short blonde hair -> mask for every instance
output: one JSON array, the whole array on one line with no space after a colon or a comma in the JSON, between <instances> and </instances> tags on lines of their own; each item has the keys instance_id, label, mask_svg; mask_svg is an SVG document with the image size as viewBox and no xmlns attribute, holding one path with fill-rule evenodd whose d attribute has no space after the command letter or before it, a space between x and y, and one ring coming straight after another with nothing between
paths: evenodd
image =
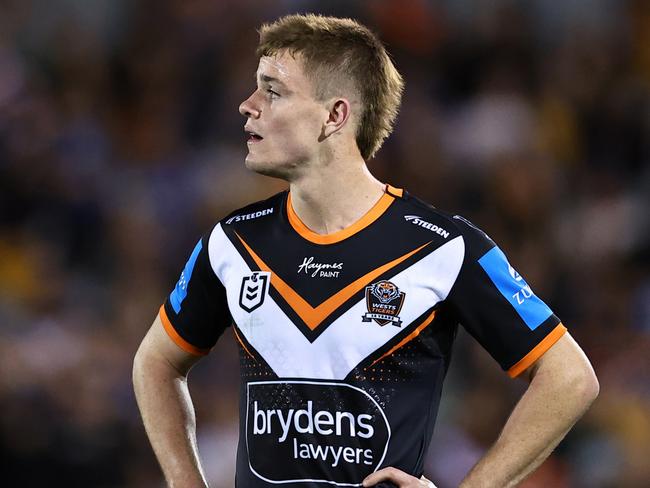
<instances>
[{"instance_id":1,"label":"short blonde hair","mask_svg":"<svg viewBox=\"0 0 650 488\"><path fill-rule=\"evenodd\" d=\"M392 131L399 108L404 87L403 80L378 37L366 27L351 19L321 16L312 14L300 15L295 14L283 17L270 24L264 24L260 29L260 40L257 50L257 56L273 56L284 50L301 57L307 74L314 81L316 98L321 100L338 95L349 85L360 98L362 108L356 133L356 141L363 159L372 158Z\"/></svg>"}]
</instances>

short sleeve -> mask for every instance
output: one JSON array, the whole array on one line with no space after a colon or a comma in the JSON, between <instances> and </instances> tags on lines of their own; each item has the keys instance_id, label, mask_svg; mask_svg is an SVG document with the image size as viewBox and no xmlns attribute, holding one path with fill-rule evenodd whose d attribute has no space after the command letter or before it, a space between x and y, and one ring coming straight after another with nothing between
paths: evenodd
<instances>
[{"instance_id":1,"label":"short sleeve","mask_svg":"<svg viewBox=\"0 0 650 488\"><path fill-rule=\"evenodd\" d=\"M231 321L226 298L226 291L223 285L215 274L210 263L208 251L209 233L197 243L188 260L175 287L160 309L160 317L166 331L175 343L187 352L197 355L204 355L208 353Z\"/></svg>"},{"instance_id":2,"label":"short sleeve","mask_svg":"<svg viewBox=\"0 0 650 488\"><path fill-rule=\"evenodd\" d=\"M483 346L510 376L515 377L525 370L544 354L567 331L559 319L543 301L535 295L531 287L509 262L502 250L482 231L461 216L453 216L465 242L465 257L461 270L448 298L462 326Z\"/></svg>"}]
</instances>

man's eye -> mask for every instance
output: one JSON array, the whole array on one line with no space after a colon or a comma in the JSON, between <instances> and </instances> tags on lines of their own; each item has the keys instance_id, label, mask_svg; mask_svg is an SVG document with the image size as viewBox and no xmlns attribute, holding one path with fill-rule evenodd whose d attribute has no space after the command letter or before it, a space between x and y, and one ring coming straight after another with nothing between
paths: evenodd
<instances>
[{"instance_id":1,"label":"man's eye","mask_svg":"<svg viewBox=\"0 0 650 488\"><path fill-rule=\"evenodd\" d=\"M267 91L269 94L271 98L276 98L280 96L278 93L269 88Z\"/></svg>"}]
</instances>

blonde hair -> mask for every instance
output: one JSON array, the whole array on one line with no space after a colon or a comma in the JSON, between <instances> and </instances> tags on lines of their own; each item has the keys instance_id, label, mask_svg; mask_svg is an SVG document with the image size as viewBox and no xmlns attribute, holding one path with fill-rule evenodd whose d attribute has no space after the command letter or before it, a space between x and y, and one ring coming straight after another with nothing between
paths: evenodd
<instances>
[{"instance_id":1,"label":"blonde hair","mask_svg":"<svg viewBox=\"0 0 650 488\"><path fill-rule=\"evenodd\" d=\"M320 100L340 94L350 86L360 98L362 110L356 130L356 143L364 160L372 158L392 131L399 108L404 87L403 79L393 64L385 48L377 36L366 27L351 19L321 16L312 14L300 15L296 14L283 17L270 24L264 24L260 29L260 40L257 50L257 56L274 56L285 49L293 55L300 55L306 72L315 85L315 97Z\"/></svg>"}]
</instances>

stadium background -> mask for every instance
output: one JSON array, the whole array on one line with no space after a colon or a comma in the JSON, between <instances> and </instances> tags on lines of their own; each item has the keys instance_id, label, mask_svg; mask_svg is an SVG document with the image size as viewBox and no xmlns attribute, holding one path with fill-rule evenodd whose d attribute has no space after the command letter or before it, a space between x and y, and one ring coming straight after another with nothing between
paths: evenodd
<instances>
[{"instance_id":1,"label":"stadium background","mask_svg":"<svg viewBox=\"0 0 650 488\"><path fill-rule=\"evenodd\" d=\"M472 219L499 242L517 268L560 316L590 356L601 381L601 394L594 407L525 487L642 487L650 481L650 238L650 2L642 0L499 1L491 0L261 1L239 0L4 0L0 2L0 470L5 486L159 487L163 482L138 418L130 381L131 360L138 344L180 272L198 236L232 209L280 191L283 183L248 174L242 165L246 149L238 105L254 87L256 26L288 12L309 11L355 17L381 33L406 81L406 92L396 131L369 167L379 178ZM441 488L453 487L494 438L525 384L510 380L464 332L458 341L426 470ZM226 333L211 356L192 371L190 384L198 415L200 447L212 487L232 487L237 413L238 363L232 334Z\"/></svg>"}]
</instances>

